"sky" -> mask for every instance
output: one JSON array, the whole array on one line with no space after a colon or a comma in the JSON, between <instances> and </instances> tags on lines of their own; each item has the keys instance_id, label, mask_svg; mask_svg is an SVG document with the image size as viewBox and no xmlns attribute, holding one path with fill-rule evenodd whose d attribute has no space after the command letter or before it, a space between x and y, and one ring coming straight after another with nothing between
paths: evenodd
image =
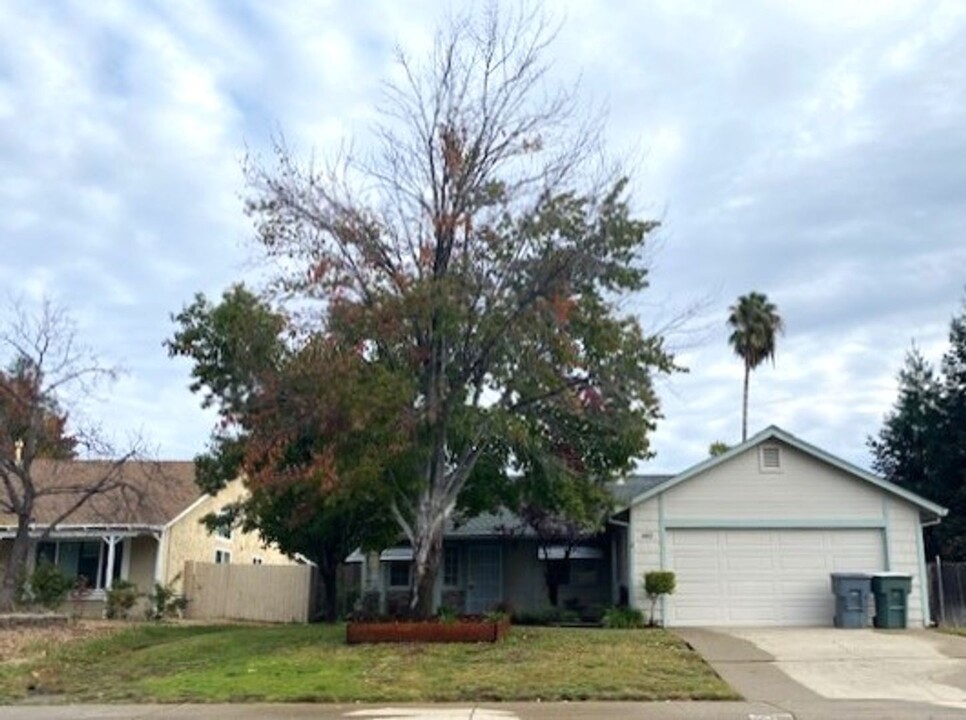
<instances>
[{"instance_id":1,"label":"sky","mask_svg":"<svg viewBox=\"0 0 966 720\"><path fill-rule=\"evenodd\" d=\"M580 103L607 108L605 139L609 152L628 161L635 213L663 221L649 251L652 287L627 303L647 329L664 331L686 373L658 381L664 416L651 440L655 455L642 469L675 472L705 458L711 441L740 441L742 364L727 346L727 310L739 294L766 292L786 322L774 365L761 366L751 377L750 432L775 424L859 466L870 466L866 443L896 399L896 374L913 340L934 361L944 350L950 317L961 310L966 280L966 2L883 1L695 2L690 0L578 1L547 3L547 13L561 28L548 53L551 83L578 84ZM214 419L188 390L188 362L168 358L161 344L175 330L169 317L200 291L215 297L233 282L262 277L250 223L243 212L242 157L265 152L279 131L302 156L330 154L348 141L365 144L371 136L383 82L394 75L397 46L418 57L430 47L435 28L463 6L458 2L281 0L270 2L0 0L0 289L29 305L47 297L70 309L81 338L107 362L125 369L119 381L80 411L117 436L139 431L162 459L186 459L203 450Z\"/></svg>"}]
</instances>

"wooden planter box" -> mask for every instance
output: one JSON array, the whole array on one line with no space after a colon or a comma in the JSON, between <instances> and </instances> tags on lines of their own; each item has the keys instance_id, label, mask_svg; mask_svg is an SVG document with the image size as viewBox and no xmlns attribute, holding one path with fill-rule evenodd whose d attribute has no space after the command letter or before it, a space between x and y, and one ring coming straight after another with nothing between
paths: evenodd
<instances>
[{"instance_id":1,"label":"wooden planter box","mask_svg":"<svg viewBox=\"0 0 966 720\"><path fill-rule=\"evenodd\" d=\"M479 619L460 619L452 622L426 621L378 621L374 622L354 621L348 623L346 631L348 644L370 643L460 643L497 642L509 632L510 624L508 620L494 621Z\"/></svg>"}]
</instances>

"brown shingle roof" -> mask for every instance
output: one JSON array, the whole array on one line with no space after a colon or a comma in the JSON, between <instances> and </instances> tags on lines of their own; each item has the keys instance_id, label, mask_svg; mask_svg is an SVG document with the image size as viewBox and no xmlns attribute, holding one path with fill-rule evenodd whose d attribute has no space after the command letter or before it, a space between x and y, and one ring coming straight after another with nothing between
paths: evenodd
<instances>
[{"instance_id":1,"label":"brown shingle roof","mask_svg":"<svg viewBox=\"0 0 966 720\"><path fill-rule=\"evenodd\" d=\"M60 525L163 525L170 521L200 497L202 493L194 481L194 463L189 461L128 461L115 471L125 486L93 497L63 521ZM94 483L112 469L112 463L103 461L63 461L35 460L31 468L31 474L37 487L47 489L84 485ZM78 499L76 492L39 497L36 502L35 521L36 525L45 525L54 520ZM16 518L8 514L0 513L0 527L16 525Z\"/></svg>"}]
</instances>

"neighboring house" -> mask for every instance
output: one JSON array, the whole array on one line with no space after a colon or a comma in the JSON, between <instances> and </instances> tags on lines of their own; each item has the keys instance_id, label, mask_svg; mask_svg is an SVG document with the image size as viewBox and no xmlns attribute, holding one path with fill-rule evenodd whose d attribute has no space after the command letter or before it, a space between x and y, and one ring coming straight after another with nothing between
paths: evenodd
<instances>
[{"instance_id":1,"label":"neighboring house","mask_svg":"<svg viewBox=\"0 0 966 720\"><path fill-rule=\"evenodd\" d=\"M908 616L911 627L929 624L928 588L921 527L939 522L947 510L827 453L773 426L720 456L709 459L675 476L639 476L613 486L616 508L602 534L575 548L558 604L589 613L596 606L629 603L646 609L642 578L648 570L666 569L676 572L677 590L658 605L658 618L670 626L703 625L831 625L835 606L828 575L835 571L894 571L913 576ZM479 517L460 527L451 527L444 540L444 558L437 586L437 603L465 612L482 612L501 605L519 613L548 607L543 568L545 552L513 515ZM399 610L405 601L412 558L409 547L398 547L365 557L354 553L350 560L361 562L362 591L378 596L383 611ZM563 548L549 548L551 558Z\"/></svg>"},{"instance_id":2,"label":"neighboring house","mask_svg":"<svg viewBox=\"0 0 966 720\"><path fill-rule=\"evenodd\" d=\"M89 590L79 602L84 615L100 615L106 591L118 578L135 583L141 592L150 592L156 582L180 586L180 576L186 560L223 563L290 564L291 560L273 547L265 545L257 534L234 531L212 534L198 521L208 513L217 511L246 493L240 480L231 481L217 496L204 495L195 483L193 462L131 462L125 463L120 472L126 488L94 496L58 526L43 540L39 539L49 522L71 505L71 494L44 496L38 500L28 562L31 569L42 556L52 561L71 577L85 577ZM45 487L82 483L85 475L96 479L106 466L98 461L35 461L32 470L36 484ZM0 568L6 563L16 526L16 517L0 514Z\"/></svg>"}]
</instances>

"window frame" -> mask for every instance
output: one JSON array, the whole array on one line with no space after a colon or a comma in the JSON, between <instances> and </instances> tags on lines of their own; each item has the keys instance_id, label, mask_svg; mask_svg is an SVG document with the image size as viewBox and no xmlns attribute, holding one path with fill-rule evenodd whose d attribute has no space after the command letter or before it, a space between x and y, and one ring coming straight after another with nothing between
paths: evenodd
<instances>
[{"instance_id":1,"label":"window frame","mask_svg":"<svg viewBox=\"0 0 966 720\"><path fill-rule=\"evenodd\" d=\"M387 584L389 588L410 588L412 577L412 561L393 560L388 563L387 576ZM406 574L406 580L404 584L399 584L394 581L394 570L400 566L404 566Z\"/></svg>"},{"instance_id":2,"label":"window frame","mask_svg":"<svg viewBox=\"0 0 966 720\"><path fill-rule=\"evenodd\" d=\"M448 588L455 588L460 586L461 573L460 550L459 546L444 546L443 553L443 587Z\"/></svg>"}]
</instances>

